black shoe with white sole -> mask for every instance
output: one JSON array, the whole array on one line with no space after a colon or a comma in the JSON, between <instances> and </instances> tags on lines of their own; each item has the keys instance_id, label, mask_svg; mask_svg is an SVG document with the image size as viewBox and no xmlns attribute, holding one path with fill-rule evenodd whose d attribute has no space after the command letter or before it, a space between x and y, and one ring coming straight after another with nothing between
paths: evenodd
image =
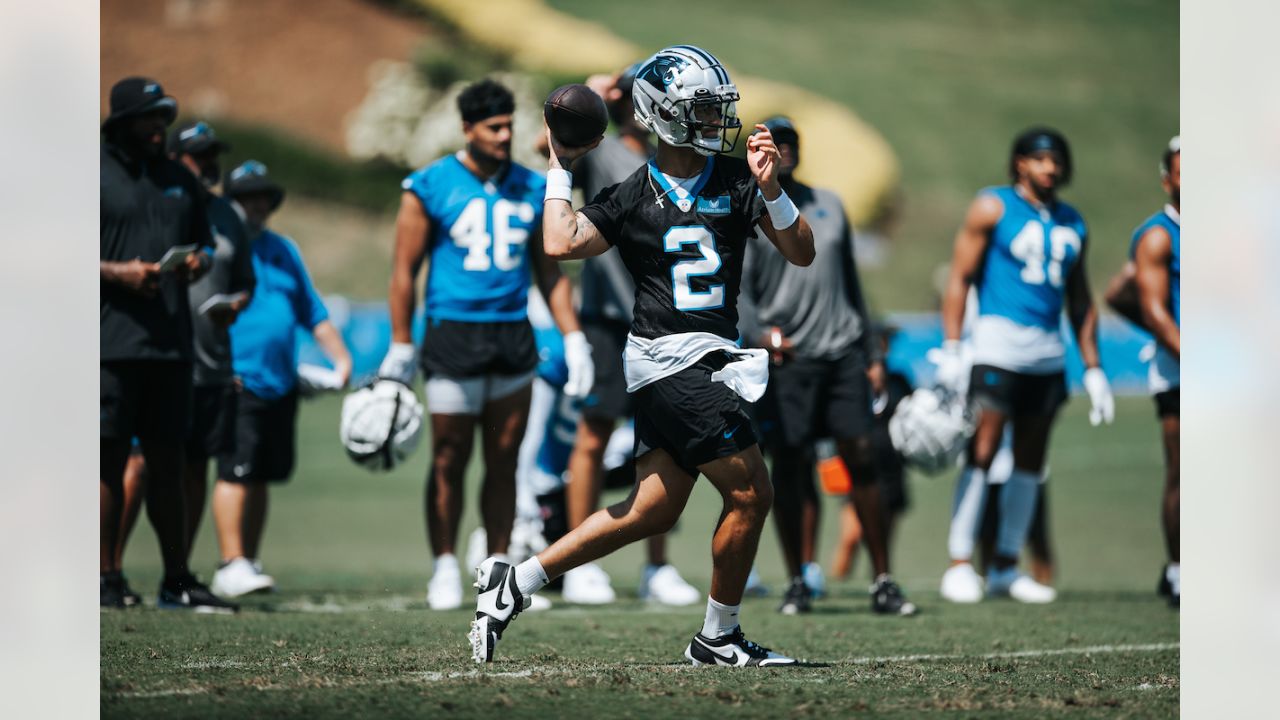
<instances>
[{"instance_id":1,"label":"black shoe with white sole","mask_svg":"<svg viewBox=\"0 0 1280 720\"><path fill-rule=\"evenodd\" d=\"M917 610L916 606L905 598L899 586L886 575L879 575L871 589L872 608L875 613L882 614L890 614L902 616L910 616L916 614Z\"/></svg>"},{"instance_id":2,"label":"black shoe with white sole","mask_svg":"<svg viewBox=\"0 0 1280 720\"><path fill-rule=\"evenodd\" d=\"M192 574L188 573L174 578L167 578L162 582L157 601L157 607L163 609L175 609L190 610L198 614L233 614L239 611L239 606L216 596Z\"/></svg>"},{"instance_id":3,"label":"black shoe with white sole","mask_svg":"<svg viewBox=\"0 0 1280 720\"><path fill-rule=\"evenodd\" d=\"M811 612L811 599L813 594L801 577L795 577L791 581L778 611L785 615L793 615Z\"/></svg>"},{"instance_id":4,"label":"black shoe with white sole","mask_svg":"<svg viewBox=\"0 0 1280 720\"><path fill-rule=\"evenodd\" d=\"M704 665L738 667L758 667L793 666L798 664L797 660L775 652L745 639L739 626L731 634L715 638L709 638L699 633L693 638L685 652L685 657L696 666Z\"/></svg>"},{"instance_id":5,"label":"black shoe with white sole","mask_svg":"<svg viewBox=\"0 0 1280 720\"><path fill-rule=\"evenodd\" d=\"M468 636L472 647L472 658L477 663L493 662L495 648L507 626L520 612L528 607L530 601L520 591L516 583L514 566L491 557L485 560L476 570L477 582L473 585L478 591L475 617Z\"/></svg>"}]
</instances>

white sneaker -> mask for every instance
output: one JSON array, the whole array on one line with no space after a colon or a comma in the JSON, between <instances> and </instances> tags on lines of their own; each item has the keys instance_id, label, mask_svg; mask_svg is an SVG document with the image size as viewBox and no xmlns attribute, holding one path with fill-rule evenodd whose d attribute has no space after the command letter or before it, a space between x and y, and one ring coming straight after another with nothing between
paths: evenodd
<instances>
[{"instance_id":1,"label":"white sneaker","mask_svg":"<svg viewBox=\"0 0 1280 720\"><path fill-rule=\"evenodd\" d=\"M617 600L608 574L592 562L566 572L564 576L562 595L566 602L593 605L608 604Z\"/></svg>"},{"instance_id":2,"label":"white sneaker","mask_svg":"<svg viewBox=\"0 0 1280 720\"><path fill-rule=\"evenodd\" d=\"M491 556L482 562L475 570L477 580L474 586L478 591L475 616L468 636L472 649L473 660L477 663L492 662L496 646L508 624L522 611L530 606L532 598L525 598L516 584L514 567Z\"/></svg>"},{"instance_id":3,"label":"white sneaker","mask_svg":"<svg viewBox=\"0 0 1280 720\"><path fill-rule=\"evenodd\" d=\"M269 584L268 590L272 592L276 590L273 577L265 573L261 561L255 558L250 558L249 561L255 573L266 580Z\"/></svg>"},{"instance_id":4,"label":"white sneaker","mask_svg":"<svg viewBox=\"0 0 1280 720\"><path fill-rule=\"evenodd\" d=\"M999 597L1008 596L1020 602L1032 604L1041 604L1050 603L1056 600L1056 591L1051 587L1043 585L1026 575L1019 572L1016 567L1011 567L1004 570L991 569L988 573L987 586L987 593L993 597Z\"/></svg>"},{"instance_id":5,"label":"white sneaker","mask_svg":"<svg viewBox=\"0 0 1280 720\"><path fill-rule=\"evenodd\" d=\"M456 563L442 563L437 561L432 577L428 584L427 603L429 608L433 610L451 610L461 608L463 600L463 592L461 576Z\"/></svg>"},{"instance_id":6,"label":"white sneaker","mask_svg":"<svg viewBox=\"0 0 1280 720\"><path fill-rule=\"evenodd\" d=\"M528 597L529 603L525 611L532 612L540 612L552 609L552 602L544 596L535 594Z\"/></svg>"},{"instance_id":7,"label":"white sneaker","mask_svg":"<svg viewBox=\"0 0 1280 720\"><path fill-rule=\"evenodd\" d=\"M976 603L982 600L984 595L982 578L978 575L971 564L964 563L949 567L942 577L940 592L943 598L954 603Z\"/></svg>"},{"instance_id":8,"label":"white sneaker","mask_svg":"<svg viewBox=\"0 0 1280 720\"><path fill-rule=\"evenodd\" d=\"M269 576L259 574L247 559L240 557L230 561L216 571L210 588L214 594L225 597L236 597L257 592L269 591L274 585L274 580Z\"/></svg>"},{"instance_id":9,"label":"white sneaker","mask_svg":"<svg viewBox=\"0 0 1280 720\"><path fill-rule=\"evenodd\" d=\"M478 568L485 559L489 556L486 530L482 527L478 527L469 535L465 555L466 568Z\"/></svg>"},{"instance_id":10,"label":"white sneaker","mask_svg":"<svg viewBox=\"0 0 1280 720\"><path fill-rule=\"evenodd\" d=\"M639 590L640 599L648 599L661 604L671 606L688 606L698 603L702 598L701 593L683 579L676 568L670 564L645 566Z\"/></svg>"},{"instance_id":11,"label":"white sneaker","mask_svg":"<svg viewBox=\"0 0 1280 720\"><path fill-rule=\"evenodd\" d=\"M685 652L685 657L695 666L767 667L774 666L793 666L798 664L797 660L766 648L745 639L739 626L731 634L717 638L708 638L699 632L690 643Z\"/></svg>"}]
</instances>

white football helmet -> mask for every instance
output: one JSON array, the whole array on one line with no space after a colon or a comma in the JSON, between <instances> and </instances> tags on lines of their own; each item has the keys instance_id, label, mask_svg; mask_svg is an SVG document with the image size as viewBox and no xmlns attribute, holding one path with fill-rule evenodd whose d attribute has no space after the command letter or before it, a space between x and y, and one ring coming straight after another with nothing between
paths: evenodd
<instances>
[{"instance_id":1,"label":"white football helmet","mask_svg":"<svg viewBox=\"0 0 1280 720\"><path fill-rule=\"evenodd\" d=\"M632 97L637 121L658 135L661 140L672 146L689 147L704 156L731 152L736 144L742 125L736 114L736 105L739 95L726 70L716 58L702 49L689 45L677 45L663 49L644 62L636 75L632 89ZM707 132L714 129L714 136Z\"/></svg>"},{"instance_id":2,"label":"white football helmet","mask_svg":"<svg viewBox=\"0 0 1280 720\"><path fill-rule=\"evenodd\" d=\"M357 464L374 471L390 470L410 455L417 446L422 433L424 409L411 388L395 380L380 379L350 393L344 398L340 424L340 438L348 454Z\"/></svg>"},{"instance_id":3,"label":"white football helmet","mask_svg":"<svg viewBox=\"0 0 1280 720\"><path fill-rule=\"evenodd\" d=\"M937 473L955 466L975 428L974 418L963 396L939 388L920 388L899 402L889 423L890 438L894 447L909 464L928 473Z\"/></svg>"}]
</instances>

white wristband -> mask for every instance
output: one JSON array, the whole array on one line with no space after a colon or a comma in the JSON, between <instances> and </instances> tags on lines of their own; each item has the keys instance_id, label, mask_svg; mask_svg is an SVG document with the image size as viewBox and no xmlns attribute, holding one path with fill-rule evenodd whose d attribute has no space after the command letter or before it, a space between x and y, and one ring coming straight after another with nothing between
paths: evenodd
<instances>
[{"instance_id":1,"label":"white wristband","mask_svg":"<svg viewBox=\"0 0 1280 720\"><path fill-rule=\"evenodd\" d=\"M798 219L800 215L799 210L783 189L778 197L772 200L765 199L765 203L769 213L771 222L775 230L781 230L791 227Z\"/></svg>"},{"instance_id":2,"label":"white wristband","mask_svg":"<svg viewBox=\"0 0 1280 720\"><path fill-rule=\"evenodd\" d=\"M547 186L544 201L556 199L572 202L572 173L566 170L558 168L552 168L547 171Z\"/></svg>"}]
</instances>

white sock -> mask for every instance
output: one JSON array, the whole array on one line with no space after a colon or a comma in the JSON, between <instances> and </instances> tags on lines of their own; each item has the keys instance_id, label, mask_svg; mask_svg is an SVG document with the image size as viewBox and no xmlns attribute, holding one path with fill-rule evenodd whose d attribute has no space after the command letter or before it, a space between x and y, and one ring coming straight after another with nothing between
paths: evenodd
<instances>
[{"instance_id":1,"label":"white sock","mask_svg":"<svg viewBox=\"0 0 1280 720\"><path fill-rule=\"evenodd\" d=\"M973 557L975 541L981 523L987 490L986 471L973 466L966 466L961 472L957 481L948 540L948 550L950 558L957 561L968 561Z\"/></svg>"},{"instance_id":2,"label":"white sock","mask_svg":"<svg viewBox=\"0 0 1280 720\"><path fill-rule=\"evenodd\" d=\"M701 634L705 637L714 639L729 634L739 625L738 618L741 605L727 605L719 603L708 595L708 601L704 623Z\"/></svg>"},{"instance_id":3,"label":"white sock","mask_svg":"<svg viewBox=\"0 0 1280 720\"><path fill-rule=\"evenodd\" d=\"M1033 519L1040 486L1040 474L1014 468L1002 489L999 501L1000 519L997 534L995 551L998 556L1017 558L1024 544Z\"/></svg>"},{"instance_id":4,"label":"white sock","mask_svg":"<svg viewBox=\"0 0 1280 720\"><path fill-rule=\"evenodd\" d=\"M1176 562L1167 564L1165 576L1170 585L1173 596L1180 596L1180 564Z\"/></svg>"},{"instance_id":5,"label":"white sock","mask_svg":"<svg viewBox=\"0 0 1280 720\"><path fill-rule=\"evenodd\" d=\"M452 571L456 573L459 571L459 564L455 555L451 553L446 553L434 557L434 572L439 573L443 571Z\"/></svg>"},{"instance_id":6,"label":"white sock","mask_svg":"<svg viewBox=\"0 0 1280 720\"><path fill-rule=\"evenodd\" d=\"M522 595L528 597L547 585L550 581L542 565L536 555L515 566L516 584Z\"/></svg>"}]
</instances>

